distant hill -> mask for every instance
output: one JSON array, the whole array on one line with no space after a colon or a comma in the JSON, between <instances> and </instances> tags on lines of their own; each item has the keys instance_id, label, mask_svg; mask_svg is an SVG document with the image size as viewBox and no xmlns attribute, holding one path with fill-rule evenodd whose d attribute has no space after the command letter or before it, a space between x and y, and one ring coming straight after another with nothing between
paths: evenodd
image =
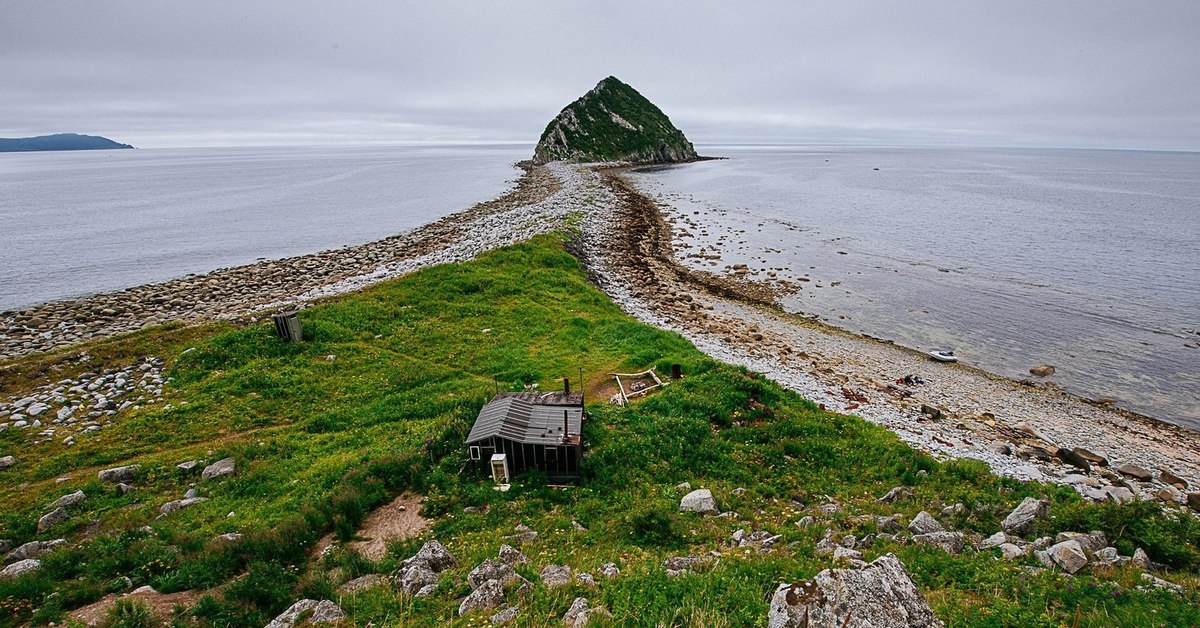
<instances>
[{"instance_id":1,"label":"distant hill","mask_svg":"<svg viewBox=\"0 0 1200 628\"><path fill-rule=\"evenodd\" d=\"M683 133L673 125L664 112L630 86L611 76L601 81L596 87L563 109L549 124L542 135L535 151L534 161L540 163L558 160L587 161L626 161L640 163L677 162L698 159L698 154Z\"/></svg>"},{"instance_id":2,"label":"distant hill","mask_svg":"<svg viewBox=\"0 0 1200 628\"><path fill-rule=\"evenodd\" d=\"M133 149L131 145L119 143L104 137L66 133L24 138L0 138L0 152L60 151L84 150Z\"/></svg>"}]
</instances>

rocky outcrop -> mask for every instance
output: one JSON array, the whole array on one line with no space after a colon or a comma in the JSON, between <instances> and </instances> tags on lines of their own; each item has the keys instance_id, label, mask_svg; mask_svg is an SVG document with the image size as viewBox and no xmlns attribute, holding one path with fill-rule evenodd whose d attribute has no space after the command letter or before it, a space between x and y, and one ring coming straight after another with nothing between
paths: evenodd
<instances>
[{"instance_id":1,"label":"rocky outcrop","mask_svg":"<svg viewBox=\"0 0 1200 628\"><path fill-rule=\"evenodd\" d=\"M939 627L943 625L937 618L899 560L893 554L886 554L861 569L825 569L809 582L779 585L771 601L767 622L770 628L794 628L824 626L844 628Z\"/></svg>"},{"instance_id":2,"label":"rocky outcrop","mask_svg":"<svg viewBox=\"0 0 1200 628\"><path fill-rule=\"evenodd\" d=\"M648 163L689 161L698 157L694 147L661 110L630 86L610 76L599 83L589 92L567 106L548 124L537 145L534 156L535 163L544 163L557 160Z\"/></svg>"}]
</instances>

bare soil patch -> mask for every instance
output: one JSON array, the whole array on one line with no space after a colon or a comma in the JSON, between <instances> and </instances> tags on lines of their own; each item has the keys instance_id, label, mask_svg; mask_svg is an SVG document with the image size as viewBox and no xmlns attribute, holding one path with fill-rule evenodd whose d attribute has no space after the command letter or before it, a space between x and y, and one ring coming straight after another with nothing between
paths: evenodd
<instances>
[{"instance_id":1,"label":"bare soil patch","mask_svg":"<svg viewBox=\"0 0 1200 628\"><path fill-rule=\"evenodd\" d=\"M406 493L401 495L391 502L377 509L367 516L362 526L357 532L355 541L350 542L345 545L370 560L379 560L385 557L388 542L401 540L417 535L429 525L429 521L419 515L421 495ZM320 540L314 549L314 555L319 555L334 543L334 537L331 533Z\"/></svg>"},{"instance_id":2,"label":"bare soil patch","mask_svg":"<svg viewBox=\"0 0 1200 628\"><path fill-rule=\"evenodd\" d=\"M107 615L119 598L131 599L142 603L162 626L170 625L176 606L190 608L207 592L198 590L191 590L166 594L158 592L149 587L142 587L127 594L110 594L91 604L80 608L70 613L68 617L87 626L98 626L105 620Z\"/></svg>"}]
</instances>

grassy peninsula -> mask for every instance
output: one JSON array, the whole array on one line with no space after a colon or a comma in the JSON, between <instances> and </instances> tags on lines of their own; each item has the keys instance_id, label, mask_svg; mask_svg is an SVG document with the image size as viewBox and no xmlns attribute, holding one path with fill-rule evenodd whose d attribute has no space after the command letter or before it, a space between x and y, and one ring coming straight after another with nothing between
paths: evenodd
<instances>
[{"instance_id":1,"label":"grassy peninsula","mask_svg":"<svg viewBox=\"0 0 1200 628\"><path fill-rule=\"evenodd\" d=\"M599 625L762 626L776 584L805 579L834 564L815 550L827 528L859 539L882 532L879 516L933 514L946 526L979 538L996 533L1003 517L1027 496L1044 497L1052 506L1028 537L1101 529L1123 555L1142 547L1186 593L1144 587L1137 566L1092 567L1074 576L1040 568L1032 557L1002 561L997 549L951 555L935 547L881 539L860 549L867 561L891 551L900 558L940 619L950 625L1188 626L1196 624L1200 525L1191 515L1164 515L1153 502L1086 504L1072 489L997 478L982 463L940 462L901 443L891 432L855 417L828 413L759 375L710 360L678 335L637 323L591 285L559 236L542 236L466 263L438 266L318 304L301 312L307 342L281 344L267 323L163 326L0 365L0 389L11 396L88 371L125 367L152 355L164 359L167 377L163 403L143 406L72 447L25 437L18 429L0 433L0 453L21 461L0 474L0 536L17 543L64 538L67 544L42 556L42 569L0 582L0 626L69 622L67 612L111 594L148 584L159 592L196 591L197 603L173 617L177 625L263 625L299 598L332 599L348 613L344 625L478 625L488 614L456 616L468 572L500 547L521 523L540 535L518 547L531 560L516 570L534 583L545 565L562 564L584 573L615 562L619 576L552 589L537 584L520 602L516 625L557 625L577 594L613 613ZM496 389L553 388L583 368L590 403L584 478L576 488L552 489L536 473L521 478L504 494L467 466L463 440L478 409ZM322 536L348 542L370 511L404 492L427 496L421 512L432 524L417 537L392 543L381 561L368 560L337 544L322 556L311 551ZM399 593L389 579L353 593L337 593L342 582L371 573L390 574L427 539L439 539L458 559L428 598ZM607 372L682 364L685 378L627 409L606 404ZM681 482L711 489L727 518L678 512ZM238 471L223 480L202 480L175 467L183 461L234 458ZM87 495L66 521L39 532L37 522L51 501L80 489ZM784 535L770 552L727 545L737 529ZM128 494L96 479L99 469L139 463ZM690 554L710 559L679 578L667 578L662 561ZM160 507L194 486L207 501L160 517ZM106 621L148 626L135 602L117 606ZM897 485L913 489L891 505L877 499Z\"/></svg>"}]
</instances>

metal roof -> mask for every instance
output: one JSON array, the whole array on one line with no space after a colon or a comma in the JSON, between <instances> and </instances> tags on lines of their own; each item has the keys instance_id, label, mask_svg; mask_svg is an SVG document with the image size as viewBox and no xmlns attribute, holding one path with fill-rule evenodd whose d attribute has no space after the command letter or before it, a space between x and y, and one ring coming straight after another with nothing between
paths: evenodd
<instances>
[{"instance_id":1,"label":"metal roof","mask_svg":"<svg viewBox=\"0 0 1200 628\"><path fill-rule=\"evenodd\" d=\"M582 421L582 408L578 406L548 405L534 403L526 399L510 396L498 396L482 408L471 430L466 442L471 443L496 436L524 444L563 445L564 411L567 418L569 439L567 444L578 444Z\"/></svg>"}]
</instances>

